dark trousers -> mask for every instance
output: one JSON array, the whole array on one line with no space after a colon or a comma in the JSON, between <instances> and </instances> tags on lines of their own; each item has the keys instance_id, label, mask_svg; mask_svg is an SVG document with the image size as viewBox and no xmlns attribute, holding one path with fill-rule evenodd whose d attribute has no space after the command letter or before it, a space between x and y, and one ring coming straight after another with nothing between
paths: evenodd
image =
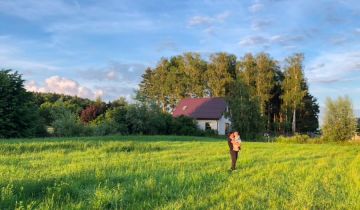
<instances>
[{"instance_id":1,"label":"dark trousers","mask_svg":"<svg viewBox=\"0 0 360 210\"><path fill-rule=\"evenodd\" d=\"M230 150L231 162L232 162L231 167L232 170L235 170L236 166L236 164L238 156L238 151L236 151Z\"/></svg>"}]
</instances>

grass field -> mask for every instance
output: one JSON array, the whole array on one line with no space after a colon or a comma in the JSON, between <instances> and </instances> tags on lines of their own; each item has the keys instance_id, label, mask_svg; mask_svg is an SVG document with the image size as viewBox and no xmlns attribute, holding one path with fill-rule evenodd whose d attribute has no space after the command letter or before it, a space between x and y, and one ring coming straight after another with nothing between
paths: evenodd
<instances>
[{"instance_id":1,"label":"grass field","mask_svg":"<svg viewBox=\"0 0 360 210\"><path fill-rule=\"evenodd\" d=\"M230 160L226 140L192 137L157 136L125 137L113 136L111 137L101 137L61 139L5 140L0 141L0 209L170 209L360 209L360 145L339 145L333 144L311 145L244 142L238 165L238 171L229 172Z\"/></svg>"}]
</instances>

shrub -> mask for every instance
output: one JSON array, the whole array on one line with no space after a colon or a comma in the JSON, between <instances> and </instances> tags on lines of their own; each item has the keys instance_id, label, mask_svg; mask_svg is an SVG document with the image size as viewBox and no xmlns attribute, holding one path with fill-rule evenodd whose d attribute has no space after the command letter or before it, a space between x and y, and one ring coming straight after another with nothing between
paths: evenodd
<instances>
[{"instance_id":1,"label":"shrub","mask_svg":"<svg viewBox=\"0 0 360 210\"><path fill-rule=\"evenodd\" d=\"M91 127L93 130L93 134L97 136L109 135L113 134L117 134L118 132L118 128L116 123L112 122L102 121L104 122L102 122L98 124L87 126L85 127Z\"/></svg>"},{"instance_id":2,"label":"shrub","mask_svg":"<svg viewBox=\"0 0 360 210\"><path fill-rule=\"evenodd\" d=\"M60 112L56 113L55 121L51 124L54 129L54 135L63 137L76 136L80 136L84 134L85 132L83 131L89 132L91 131L85 130L84 131L84 126L80 121L77 115L66 109L64 109Z\"/></svg>"},{"instance_id":3,"label":"shrub","mask_svg":"<svg viewBox=\"0 0 360 210\"><path fill-rule=\"evenodd\" d=\"M326 102L326 107L323 126L322 130L324 139L328 141L344 141L349 140L355 135L356 131L356 118L355 118L352 104L351 100L347 97L340 97L336 100L332 101L329 97Z\"/></svg>"},{"instance_id":4,"label":"shrub","mask_svg":"<svg viewBox=\"0 0 360 210\"><path fill-rule=\"evenodd\" d=\"M199 129L197 125L197 122L192 118L184 116L179 116L181 117L174 118L173 121L171 128L171 132L172 134L181 135L200 135L205 133Z\"/></svg>"},{"instance_id":5,"label":"shrub","mask_svg":"<svg viewBox=\"0 0 360 210\"><path fill-rule=\"evenodd\" d=\"M309 143L310 141L310 137L307 135L293 135L295 136L288 137L282 136L278 136L280 137L275 138L275 142L282 143L298 143L302 144L305 143Z\"/></svg>"},{"instance_id":6,"label":"shrub","mask_svg":"<svg viewBox=\"0 0 360 210\"><path fill-rule=\"evenodd\" d=\"M89 106L81 112L81 114L80 118L82 122L87 123L95 119L104 112L104 108L99 105L95 104L96 105L91 105Z\"/></svg>"}]
</instances>

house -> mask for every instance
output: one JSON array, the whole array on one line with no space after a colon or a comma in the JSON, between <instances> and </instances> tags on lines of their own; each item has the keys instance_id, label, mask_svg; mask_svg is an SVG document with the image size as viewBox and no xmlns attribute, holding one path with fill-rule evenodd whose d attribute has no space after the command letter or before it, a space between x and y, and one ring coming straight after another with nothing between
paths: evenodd
<instances>
[{"instance_id":1,"label":"house","mask_svg":"<svg viewBox=\"0 0 360 210\"><path fill-rule=\"evenodd\" d=\"M218 134L223 135L227 134L230 130L231 124L230 120L224 115L228 110L228 106L226 102L223 98L188 98L181 100L173 112L173 117L178 117L182 115L194 118L197 122L200 129L205 130L215 130Z\"/></svg>"}]
</instances>

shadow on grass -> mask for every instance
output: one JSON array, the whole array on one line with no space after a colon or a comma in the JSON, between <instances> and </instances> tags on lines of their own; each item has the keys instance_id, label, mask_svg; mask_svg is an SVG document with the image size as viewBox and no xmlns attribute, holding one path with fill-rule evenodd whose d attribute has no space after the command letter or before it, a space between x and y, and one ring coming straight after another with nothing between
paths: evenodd
<instances>
[{"instance_id":1,"label":"shadow on grass","mask_svg":"<svg viewBox=\"0 0 360 210\"><path fill-rule=\"evenodd\" d=\"M11 209L15 208L17 202L22 201L23 206L36 202L35 208L40 207L48 200L52 200L54 208L58 208L69 207L74 204L82 203L84 208L117 209L135 209L156 208L178 200L184 200L191 195L198 197L203 196L205 192L211 192L215 190L217 186L224 182L230 174L226 173L210 172L201 172L194 175L192 171L187 172L173 168L149 170L138 173L122 173L121 171L127 169L123 168L116 172L106 169L103 176L99 176L95 170L88 170L69 175L50 178L41 178L41 180L28 179L3 183L0 186L1 191L10 187L8 196L0 204L0 209Z\"/></svg>"}]
</instances>

